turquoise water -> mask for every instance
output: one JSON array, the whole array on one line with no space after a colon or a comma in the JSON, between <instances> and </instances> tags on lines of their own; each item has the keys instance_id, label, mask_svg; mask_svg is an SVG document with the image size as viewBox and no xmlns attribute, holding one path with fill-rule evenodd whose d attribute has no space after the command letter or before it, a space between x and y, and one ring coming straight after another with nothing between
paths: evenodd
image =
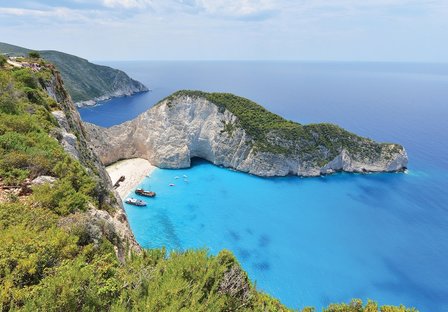
<instances>
[{"instance_id":1,"label":"turquoise water","mask_svg":"<svg viewBox=\"0 0 448 312\"><path fill-rule=\"evenodd\" d=\"M322 178L302 179L293 177L270 179L260 178L217 167L203 161L196 161L190 170L157 170L140 185L157 192L157 198L148 200L148 208L126 206L132 228L139 242L146 248L166 247L170 250L184 250L188 248L208 248L215 254L224 248L232 250L259 288L280 298L286 304L295 308L310 305L323 306L331 302L346 301L350 298L374 298L383 303L415 305L425 311L446 311L448 307L446 287L447 267L445 258L448 245L446 234L447 215L428 211L442 209L419 185L426 184L439 189L433 190L442 193L445 180L436 181L425 173L411 171L407 174L352 175L343 174Z\"/></svg>"},{"instance_id":2,"label":"turquoise water","mask_svg":"<svg viewBox=\"0 0 448 312\"><path fill-rule=\"evenodd\" d=\"M352 131L377 140L402 143L406 148L410 157L409 174L339 175L322 178L302 179L294 177L265 179L239 173L198 161L189 170L157 170L141 186L157 191L157 198L148 200L149 208L126 206L132 228L143 247L154 248L165 246L169 249L208 248L213 254L224 248L232 250L258 287L279 298L290 307L298 308L307 305L322 307L330 302L347 301L354 297L371 298L387 304L404 304L417 307L422 311L448 312L448 95L448 64L406 64L231 62L134 62L109 64L120 68L149 86L154 92L109 101L100 106L81 110L83 119L107 126L130 119L176 89L197 89L233 92L253 99L286 118L306 123L323 121L336 123ZM183 181L182 175L188 175L188 183Z\"/></svg>"}]
</instances>

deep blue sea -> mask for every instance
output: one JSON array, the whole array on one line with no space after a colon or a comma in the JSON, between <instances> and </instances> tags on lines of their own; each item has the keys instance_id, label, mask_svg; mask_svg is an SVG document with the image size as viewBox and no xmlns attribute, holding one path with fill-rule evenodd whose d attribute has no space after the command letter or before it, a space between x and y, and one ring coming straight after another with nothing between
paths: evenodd
<instances>
[{"instance_id":1,"label":"deep blue sea","mask_svg":"<svg viewBox=\"0 0 448 312\"><path fill-rule=\"evenodd\" d=\"M289 307L298 308L310 305L320 308L332 302L347 301L351 298L374 299L383 304L403 304L417 307L421 311L448 312L448 64L350 63L250 62L121 62L107 64L124 70L130 75L146 84L153 91L135 96L110 100L96 107L80 109L82 119L104 126L110 126L135 117L177 89L194 89L230 92L252 99L285 118L303 123L320 122L336 123L353 132L381 141L400 143L406 147L410 160L408 173L363 175L339 174L322 178L260 178L218 167L196 159L191 170L157 170L140 185L157 192L157 199L149 199L149 206L145 208L126 206L132 228L140 244L149 248L166 247L170 249L207 248L214 254L225 248L232 250L257 287L278 298Z\"/></svg>"}]
</instances>

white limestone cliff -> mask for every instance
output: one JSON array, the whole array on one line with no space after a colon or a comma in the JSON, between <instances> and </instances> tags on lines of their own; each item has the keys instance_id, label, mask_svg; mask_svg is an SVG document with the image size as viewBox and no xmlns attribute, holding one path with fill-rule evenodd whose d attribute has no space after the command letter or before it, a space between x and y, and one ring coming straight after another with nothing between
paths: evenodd
<instances>
[{"instance_id":1,"label":"white limestone cliff","mask_svg":"<svg viewBox=\"0 0 448 312\"><path fill-rule=\"evenodd\" d=\"M317 155L301 154L301 143L288 141L284 142L273 134L271 140L277 144L289 147L289 153L280 153L261 151L255 147L252 137L239 125L238 118L227 109L223 109L203 97L184 95L179 95L160 103L131 121L107 129L89 124L85 125L93 147L104 164L110 164L119 160L138 157L146 159L156 166L162 168L186 168L190 166L192 158L199 157L219 165L260 176L283 176L287 175L308 176L317 176L323 174L330 174L337 171L356 172L392 172L404 170L407 165L407 156L404 148L395 144L378 144L362 137L365 141L354 142L367 150L375 148L381 152L370 153L375 156L362 157L357 154L352 154L342 147L336 157L329 159L329 150L324 146L317 146ZM324 164L318 163L316 159L325 160Z\"/></svg>"}]
</instances>

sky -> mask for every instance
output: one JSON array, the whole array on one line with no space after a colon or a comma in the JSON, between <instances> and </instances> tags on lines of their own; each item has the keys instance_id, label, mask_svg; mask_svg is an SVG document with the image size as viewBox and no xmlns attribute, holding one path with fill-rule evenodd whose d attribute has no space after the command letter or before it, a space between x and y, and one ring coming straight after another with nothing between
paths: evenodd
<instances>
[{"instance_id":1,"label":"sky","mask_svg":"<svg viewBox=\"0 0 448 312\"><path fill-rule=\"evenodd\" d=\"M448 0L193 0L0 0L0 41L39 50L50 49L62 51L93 60L292 60L313 61L391 61L414 62L448 62Z\"/></svg>"}]
</instances>

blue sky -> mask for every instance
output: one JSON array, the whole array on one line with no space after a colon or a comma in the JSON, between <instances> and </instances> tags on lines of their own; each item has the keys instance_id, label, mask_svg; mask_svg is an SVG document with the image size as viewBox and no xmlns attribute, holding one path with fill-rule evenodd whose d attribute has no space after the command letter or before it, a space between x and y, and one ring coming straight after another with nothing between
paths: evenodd
<instances>
[{"instance_id":1,"label":"blue sky","mask_svg":"<svg viewBox=\"0 0 448 312\"><path fill-rule=\"evenodd\" d=\"M37 49L54 49L78 55L93 60L198 60L233 59L258 60L263 59L288 60L380 61L448 62L448 0L238 0L33 0L1 0L0 5L0 41Z\"/></svg>"}]
</instances>

